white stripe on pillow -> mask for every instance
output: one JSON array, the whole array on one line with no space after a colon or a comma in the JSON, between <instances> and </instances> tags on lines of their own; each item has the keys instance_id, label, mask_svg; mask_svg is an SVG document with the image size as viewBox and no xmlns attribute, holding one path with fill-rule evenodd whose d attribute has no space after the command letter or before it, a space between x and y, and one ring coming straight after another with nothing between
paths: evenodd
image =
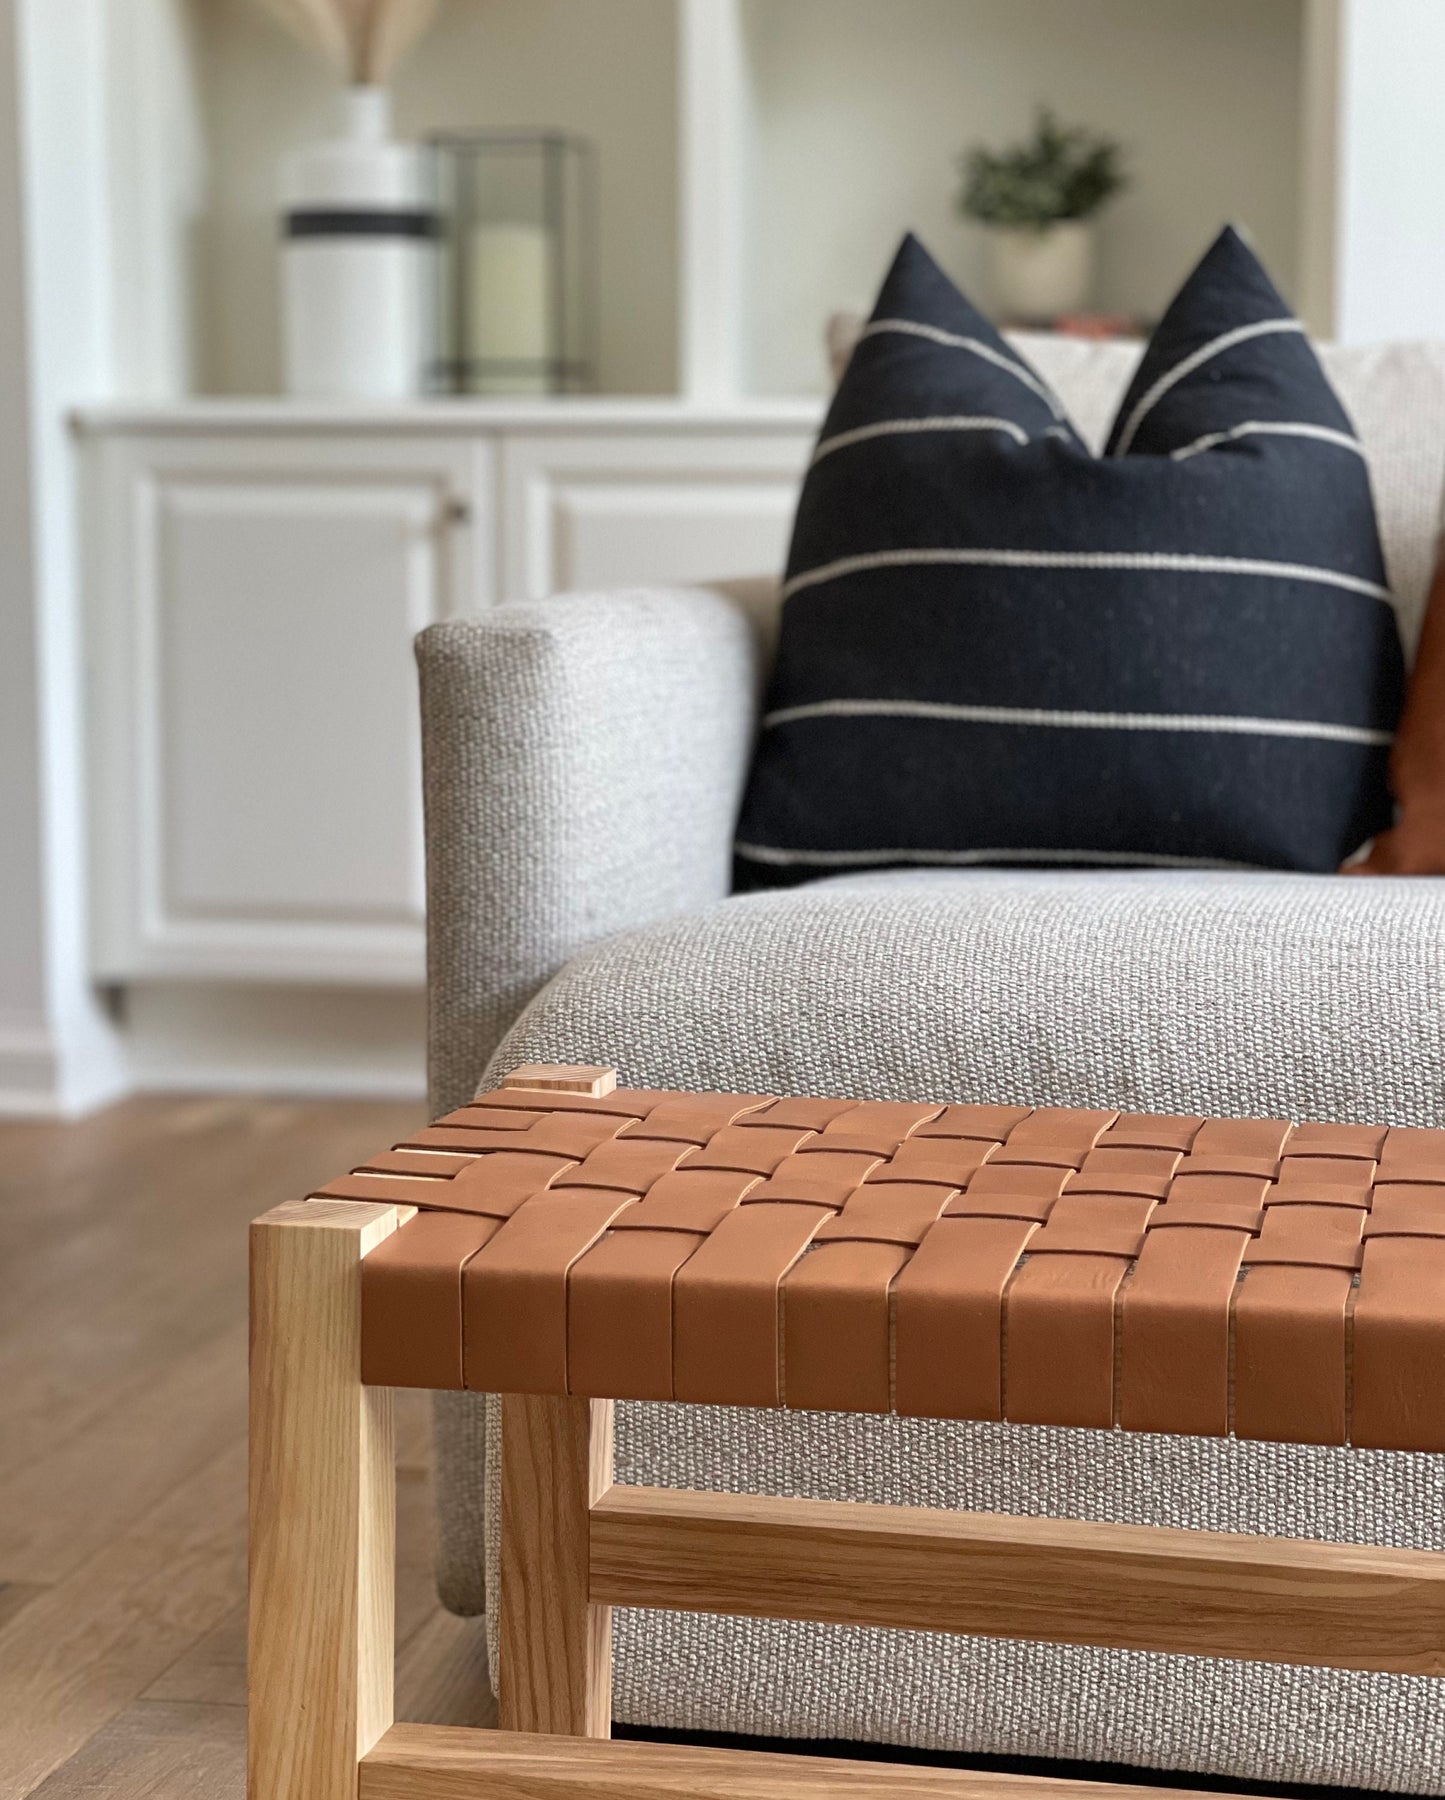
<instances>
[{"instance_id":1,"label":"white stripe on pillow","mask_svg":"<svg viewBox=\"0 0 1445 1800\"><path fill-rule=\"evenodd\" d=\"M1307 423L1287 422L1248 421L1228 430L1208 433L1186 445L1169 453L1172 460L1182 461L1224 444L1252 435L1271 435L1316 440L1352 451L1363 459L1365 453L1359 441L1346 433L1327 427Z\"/></svg>"},{"instance_id":2,"label":"white stripe on pillow","mask_svg":"<svg viewBox=\"0 0 1445 1800\"><path fill-rule=\"evenodd\" d=\"M803 571L782 585L782 597L855 574L890 567L929 566L991 566L1013 568L1118 570L1140 572L1170 571L1297 580L1335 587L1392 603L1389 588L1356 576L1316 566L1260 559L1197 555L1192 553L1035 551L985 548L927 548L871 552L846 557Z\"/></svg>"},{"instance_id":3,"label":"white stripe on pillow","mask_svg":"<svg viewBox=\"0 0 1445 1800\"><path fill-rule=\"evenodd\" d=\"M764 728L826 717L893 717L1035 727L1233 734L1306 739L1379 746L1393 743L1393 732L1322 722L1226 715L1116 712L1028 708L885 699L840 699L791 706L769 713L761 720Z\"/></svg>"},{"instance_id":4,"label":"white stripe on pillow","mask_svg":"<svg viewBox=\"0 0 1445 1800\"><path fill-rule=\"evenodd\" d=\"M1078 849L1005 848L953 850L821 850L787 849L738 841L733 848L744 859L776 867L863 868L901 864L967 867L986 864L1099 865L1172 869L1221 869L1250 870L1274 866L1189 856Z\"/></svg>"},{"instance_id":5,"label":"white stripe on pillow","mask_svg":"<svg viewBox=\"0 0 1445 1800\"><path fill-rule=\"evenodd\" d=\"M1032 372L1010 357L1003 355L977 338L955 334L938 327L903 318L885 318L872 321L859 333L859 341L873 336L894 334L913 335L946 347L966 350L1012 375L1047 405L1054 416L1062 420L1065 416L1054 395Z\"/></svg>"},{"instance_id":6,"label":"white stripe on pillow","mask_svg":"<svg viewBox=\"0 0 1445 1800\"><path fill-rule=\"evenodd\" d=\"M841 449L882 436L939 431L963 432L972 431L1000 432L1010 436L1021 446L1030 442L1029 434L1013 421L995 417L963 415L940 415L887 420L840 432L819 441L810 463L813 467L824 457ZM1044 435L1052 434L1061 428L1051 426Z\"/></svg>"},{"instance_id":7,"label":"white stripe on pillow","mask_svg":"<svg viewBox=\"0 0 1445 1800\"><path fill-rule=\"evenodd\" d=\"M1298 319L1286 317L1261 321L1238 327L1211 340L1170 368L1140 398L1123 429L1113 453L1117 458L1127 453L1143 420L1164 395L1202 365L1241 343L1265 335L1284 332L1304 333L1305 327Z\"/></svg>"}]
</instances>

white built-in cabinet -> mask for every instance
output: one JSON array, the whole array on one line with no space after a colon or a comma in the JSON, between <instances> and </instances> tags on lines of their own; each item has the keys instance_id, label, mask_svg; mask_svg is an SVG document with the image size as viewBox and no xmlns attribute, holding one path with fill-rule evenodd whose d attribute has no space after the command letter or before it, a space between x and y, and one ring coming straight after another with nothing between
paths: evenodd
<instances>
[{"instance_id":1,"label":"white built-in cabinet","mask_svg":"<svg viewBox=\"0 0 1445 1800\"><path fill-rule=\"evenodd\" d=\"M171 978L414 985L424 976L419 740L411 638L430 622L476 616L502 598L538 598L560 590L723 579L780 569L796 490L817 417L809 403L706 413L680 406L420 407L404 416L311 415L261 404L95 412L78 423L84 485L93 973L108 982Z\"/></svg>"}]
</instances>

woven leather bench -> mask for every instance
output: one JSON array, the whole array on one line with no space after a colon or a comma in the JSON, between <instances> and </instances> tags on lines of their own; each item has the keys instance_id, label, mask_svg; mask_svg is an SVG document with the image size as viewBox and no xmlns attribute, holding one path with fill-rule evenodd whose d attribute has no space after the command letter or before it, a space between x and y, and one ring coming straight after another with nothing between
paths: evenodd
<instances>
[{"instance_id":1,"label":"woven leather bench","mask_svg":"<svg viewBox=\"0 0 1445 1800\"><path fill-rule=\"evenodd\" d=\"M253 1228L251 1787L252 1800L546 1795L993 1795L999 1777L610 1741L610 1606L617 1604L948 1631L1369 1670L1445 1674L1445 1559L1426 1552L867 1505L617 1488L611 1476L611 1402L638 1399L1012 1421L1438 1452L1445 1449L1445 1132L1040 1109L625 1090L608 1069L533 1068ZM392 1725L389 1605L393 1538L390 1389L401 1386L503 1393L501 1650L497 1734Z\"/></svg>"}]
</instances>

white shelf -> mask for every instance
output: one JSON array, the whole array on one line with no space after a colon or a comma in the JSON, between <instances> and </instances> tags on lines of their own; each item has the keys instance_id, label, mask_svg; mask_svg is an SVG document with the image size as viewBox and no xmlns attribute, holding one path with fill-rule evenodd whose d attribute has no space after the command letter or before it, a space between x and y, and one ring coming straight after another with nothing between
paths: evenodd
<instances>
[{"instance_id":1,"label":"white shelf","mask_svg":"<svg viewBox=\"0 0 1445 1800\"><path fill-rule=\"evenodd\" d=\"M817 429L821 403L811 398L743 398L713 403L685 398L576 397L555 399L445 399L386 406L310 403L271 397L252 398L215 396L105 403L73 410L73 428L87 434L132 432L218 434L261 432L269 434L384 434L473 436L480 432L564 431L568 433L645 434L705 427L712 433L791 434Z\"/></svg>"},{"instance_id":2,"label":"white shelf","mask_svg":"<svg viewBox=\"0 0 1445 1800\"><path fill-rule=\"evenodd\" d=\"M1124 140L1134 185L1101 219L1098 302L1112 310L1155 316L1223 220L1246 225L1280 284L1319 335L1432 329L1439 246L1433 195L1438 108L1393 103L1403 60L1426 70L1445 49L1445 7L1432 0L894 0L549 0L449 0L395 83L398 128L406 132L548 123L588 136L599 151L602 391L724 403L741 395L822 393L826 379L821 332L832 309L867 304L902 230L913 227L984 305L981 235L954 215L958 155L973 142L1003 140L1025 129L1039 100ZM283 153L330 130L335 83L248 0L105 0L117 21L109 128L116 278L112 309L123 387L140 394L267 393L277 383L274 174ZM1368 180L1374 212L1358 201Z\"/></svg>"}]
</instances>

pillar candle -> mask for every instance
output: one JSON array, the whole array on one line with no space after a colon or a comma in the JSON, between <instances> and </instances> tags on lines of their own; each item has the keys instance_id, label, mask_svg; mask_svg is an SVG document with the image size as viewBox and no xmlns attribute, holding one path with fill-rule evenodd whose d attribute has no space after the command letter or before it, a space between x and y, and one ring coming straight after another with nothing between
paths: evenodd
<instances>
[{"instance_id":1,"label":"pillar candle","mask_svg":"<svg viewBox=\"0 0 1445 1800\"><path fill-rule=\"evenodd\" d=\"M468 352L469 359L544 362L558 354L554 339L552 301L553 244L550 232L542 224L493 222L477 226L471 234L469 263ZM552 384L547 369L539 367L535 370L473 370L470 382L473 392L531 394L548 392Z\"/></svg>"}]
</instances>

